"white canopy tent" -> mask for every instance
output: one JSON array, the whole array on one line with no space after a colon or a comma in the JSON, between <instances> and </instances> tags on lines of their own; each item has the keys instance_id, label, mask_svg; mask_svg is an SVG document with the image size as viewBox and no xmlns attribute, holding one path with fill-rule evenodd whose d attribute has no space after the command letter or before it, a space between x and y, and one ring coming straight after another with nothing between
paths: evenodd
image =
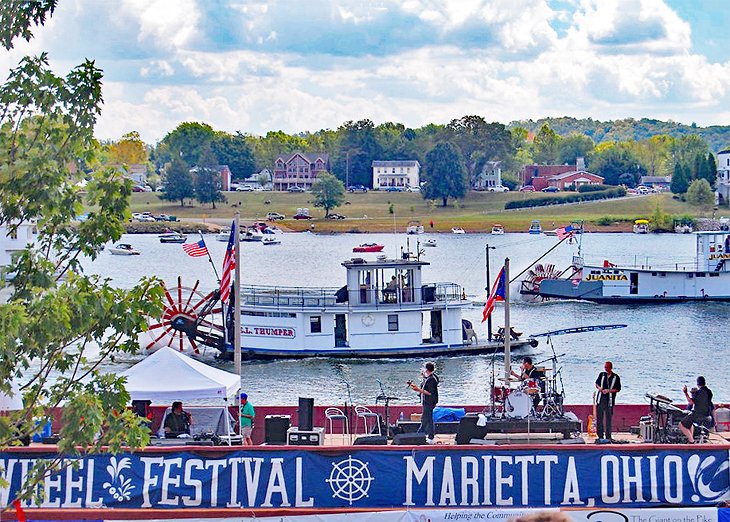
<instances>
[{"instance_id":1,"label":"white canopy tent","mask_svg":"<svg viewBox=\"0 0 730 522\"><path fill-rule=\"evenodd\" d=\"M22 394L17 382L13 381L11 384L11 393L7 394L3 392L0 392L0 412L18 411L24 409Z\"/></svg>"},{"instance_id":2,"label":"white canopy tent","mask_svg":"<svg viewBox=\"0 0 730 522\"><path fill-rule=\"evenodd\" d=\"M168 347L163 347L121 374L127 379L126 389L130 394L132 400L149 400L155 402L166 402L213 398L227 399L234 397L240 388L240 377L233 373L214 368Z\"/></svg>"}]
</instances>

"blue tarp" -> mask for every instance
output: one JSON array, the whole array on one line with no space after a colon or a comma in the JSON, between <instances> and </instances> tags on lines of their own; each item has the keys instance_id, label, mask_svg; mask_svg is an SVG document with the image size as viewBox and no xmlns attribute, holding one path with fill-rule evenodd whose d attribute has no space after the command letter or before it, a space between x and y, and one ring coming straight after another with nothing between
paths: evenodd
<instances>
[{"instance_id":1,"label":"blue tarp","mask_svg":"<svg viewBox=\"0 0 730 522\"><path fill-rule=\"evenodd\" d=\"M433 412L434 422L458 422L466 413L464 408L456 408L440 407L436 407Z\"/></svg>"}]
</instances>

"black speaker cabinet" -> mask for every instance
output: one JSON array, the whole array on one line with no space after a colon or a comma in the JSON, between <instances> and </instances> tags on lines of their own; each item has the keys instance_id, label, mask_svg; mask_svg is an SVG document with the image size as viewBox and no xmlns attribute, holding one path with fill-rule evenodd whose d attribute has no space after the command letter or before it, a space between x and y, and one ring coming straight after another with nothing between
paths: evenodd
<instances>
[{"instance_id":1,"label":"black speaker cabinet","mask_svg":"<svg viewBox=\"0 0 730 522\"><path fill-rule=\"evenodd\" d=\"M287 431L290 427L290 421L291 417L288 415L267 415L265 418L265 443L271 445L287 445Z\"/></svg>"},{"instance_id":2,"label":"black speaker cabinet","mask_svg":"<svg viewBox=\"0 0 730 522\"><path fill-rule=\"evenodd\" d=\"M314 398L305 398L299 397L298 420L298 427L300 431L312 431L313 427L314 405Z\"/></svg>"},{"instance_id":3,"label":"black speaker cabinet","mask_svg":"<svg viewBox=\"0 0 730 522\"><path fill-rule=\"evenodd\" d=\"M426 445L426 435L423 433L402 433L400 434L396 434L393 440L394 445Z\"/></svg>"},{"instance_id":4,"label":"black speaker cabinet","mask_svg":"<svg viewBox=\"0 0 730 522\"><path fill-rule=\"evenodd\" d=\"M356 445L387 445L387 439L385 436L373 435L367 436L361 436L356 438L353 444Z\"/></svg>"},{"instance_id":5,"label":"black speaker cabinet","mask_svg":"<svg viewBox=\"0 0 730 522\"><path fill-rule=\"evenodd\" d=\"M477 426L478 416L469 414L461 418L456 436L456 444L469 444L472 439L483 439L487 433L486 427Z\"/></svg>"},{"instance_id":6,"label":"black speaker cabinet","mask_svg":"<svg viewBox=\"0 0 730 522\"><path fill-rule=\"evenodd\" d=\"M132 404L132 409L136 415L143 418L147 418L147 417L149 411L149 407L152 401L148 400L133 400L131 404Z\"/></svg>"}]
</instances>

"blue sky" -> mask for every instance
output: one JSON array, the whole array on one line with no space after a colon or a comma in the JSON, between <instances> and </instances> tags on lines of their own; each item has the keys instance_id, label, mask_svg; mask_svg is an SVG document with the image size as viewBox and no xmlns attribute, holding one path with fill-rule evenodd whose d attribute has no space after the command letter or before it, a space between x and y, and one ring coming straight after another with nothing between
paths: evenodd
<instances>
[{"instance_id":1,"label":"blue sky","mask_svg":"<svg viewBox=\"0 0 730 522\"><path fill-rule=\"evenodd\" d=\"M48 51L54 68L62 74L88 56L105 70L105 106L96 131L100 138L116 138L131 130L138 130L146 141L155 142L182 121L204 121L221 130L263 134L270 130L296 132L336 127L348 120L396 121L411 126L446 122L467 114L480 114L492 122L563 115L599 119L650 117L704 125L730 123L730 10L723 0L368 0L60 0L56 14L31 42L1 54L0 67L13 67L22 55Z\"/></svg>"}]
</instances>

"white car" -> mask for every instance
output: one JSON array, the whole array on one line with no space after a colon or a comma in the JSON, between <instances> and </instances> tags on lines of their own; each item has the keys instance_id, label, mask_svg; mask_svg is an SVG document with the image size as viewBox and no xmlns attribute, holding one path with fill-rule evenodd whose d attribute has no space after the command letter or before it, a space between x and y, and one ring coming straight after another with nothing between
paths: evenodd
<instances>
[{"instance_id":1,"label":"white car","mask_svg":"<svg viewBox=\"0 0 730 522\"><path fill-rule=\"evenodd\" d=\"M487 191L492 192L505 192L509 191L509 188L501 185L497 185L497 186L488 187Z\"/></svg>"},{"instance_id":2,"label":"white car","mask_svg":"<svg viewBox=\"0 0 730 522\"><path fill-rule=\"evenodd\" d=\"M415 186L413 187L407 187L406 190L408 192L421 192L421 188L419 186Z\"/></svg>"},{"instance_id":3,"label":"white car","mask_svg":"<svg viewBox=\"0 0 730 522\"><path fill-rule=\"evenodd\" d=\"M247 192L253 192L254 190L254 188L249 185L242 185L237 188L236 191Z\"/></svg>"}]
</instances>

